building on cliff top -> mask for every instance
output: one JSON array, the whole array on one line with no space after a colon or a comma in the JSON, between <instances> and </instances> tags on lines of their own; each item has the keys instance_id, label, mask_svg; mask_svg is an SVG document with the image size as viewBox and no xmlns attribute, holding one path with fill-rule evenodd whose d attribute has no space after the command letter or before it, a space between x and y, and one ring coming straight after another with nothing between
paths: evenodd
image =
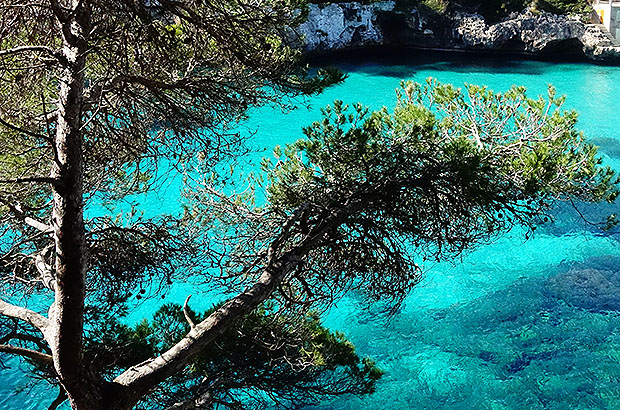
<instances>
[{"instance_id":1,"label":"building on cliff top","mask_svg":"<svg viewBox=\"0 0 620 410\"><path fill-rule=\"evenodd\" d=\"M612 35L616 39L620 39L620 0L593 0L592 5L599 17L601 22Z\"/></svg>"}]
</instances>

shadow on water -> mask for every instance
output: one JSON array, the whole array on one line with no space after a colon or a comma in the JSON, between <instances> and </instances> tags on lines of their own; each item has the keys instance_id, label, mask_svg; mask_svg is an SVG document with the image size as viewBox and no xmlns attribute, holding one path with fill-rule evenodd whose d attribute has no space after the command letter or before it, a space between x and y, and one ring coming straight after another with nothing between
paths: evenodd
<instances>
[{"instance_id":1,"label":"shadow on water","mask_svg":"<svg viewBox=\"0 0 620 410\"><path fill-rule=\"evenodd\" d=\"M434 51L404 48L398 48L389 50L353 50L314 56L308 59L309 64L321 66L336 66L347 72L359 72L394 78L411 78L416 71L430 70L443 72L504 74L543 75L548 65L548 59L537 58L526 55L472 53L448 51ZM574 63L580 61L573 58L562 58L553 61Z\"/></svg>"}]
</instances>

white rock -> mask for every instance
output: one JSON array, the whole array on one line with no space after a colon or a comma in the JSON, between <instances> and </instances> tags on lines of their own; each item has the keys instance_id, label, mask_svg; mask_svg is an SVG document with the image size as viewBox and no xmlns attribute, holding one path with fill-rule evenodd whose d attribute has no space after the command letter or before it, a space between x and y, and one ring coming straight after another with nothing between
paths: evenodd
<instances>
[{"instance_id":1,"label":"white rock","mask_svg":"<svg viewBox=\"0 0 620 410\"><path fill-rule=\"evenodd\" d=\"M362 4L355 2L348 3L316 4L309 4L309 15L307 21L299 26L297 31L302 37L303 48L308 51L318 51L383 44L383 35L376 23L377 12L393 10L395 3L391 1L382 1L370 4Z\"/></svg>"}]
</instances>

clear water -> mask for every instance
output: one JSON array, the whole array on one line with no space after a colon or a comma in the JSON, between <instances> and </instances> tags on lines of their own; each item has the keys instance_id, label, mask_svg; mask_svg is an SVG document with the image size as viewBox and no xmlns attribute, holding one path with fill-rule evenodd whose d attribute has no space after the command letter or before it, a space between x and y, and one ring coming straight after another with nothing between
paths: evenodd
<instances>
[{"instance_id":1,"label":"clear water","mask_svg":"<svg viewBox=\"0 0 620 410\"><path fill-rule=\"evenodd\" d=\"M620 408L620 246L616 232L602 233L581 219L571 207L561 204L555 212L556 222L540 229L533 239L525 241L521 232L516 230L458 260L432 266L423 283L411 294L403 310L389 322L361 309L355 298L344 300L326 317L326 325L345 332L356 345L360 354L372 356L386 372L374 395L363 398L342 398L307 408L312 409L599 409ZM566 106L581 112L579 127L599 145L607 163L620 170L620 121L615 103L620 95L620 68L576 63L549 63L533 61L504 61L476 56L410 55L397 58L356 61L339 65L350 74L346 81L307 101L310 108L299 108L289 113L263 108L253 113L248 127L258 131L252 143L267 148L301 138L301 127L319 118L318 109L337 98L349 102L360 101L374 108L395 106L394 92L402 78L423 81L430 76L459 85L466 82L486 85L499 92L514 84L527 86L531 94L544 94L548 83L554 84L560 93L568 95ZM11 394L27 380L19 371L0 370L0 408L40 409L47 406L55 394L39 390ZM620 205L577 205L588 219L600 221L609 213L620 211ZM166 301L183 301L188 291L180 289L167 297ZM165 194L151 199L151 207L166 203ZM176 189L171 187L168 194L175 195ZM208 305L208 300L192 302ZM141 306L140 313L150 308Z\"/></svg>"}]
</instances>

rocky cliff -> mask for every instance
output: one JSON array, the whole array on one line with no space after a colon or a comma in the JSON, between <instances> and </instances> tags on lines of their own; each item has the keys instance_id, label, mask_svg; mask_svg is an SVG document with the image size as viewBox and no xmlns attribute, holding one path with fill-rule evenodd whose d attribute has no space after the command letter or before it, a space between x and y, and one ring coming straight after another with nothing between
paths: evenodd
<instances>
[{"instance_id":1,"label":"rocky cliff","mask_svg":"<svg viewBox=\"0 0 620 410\"><path fill-rule=\"evenodd\" d=\"M299 27L299 32L304 36L303 43L306 51L324 51L384 44L386 39L377 21L377 17L380 13L392 11L395 3L391 1L384 1L371 4L347 3L317 4L310 4L310 11L307 21Z\"/></svg>"},{"instance_id":2,"label":"rocky cliff","mask_svg":"<svg viewBox=\"0 0 620 410\"><path fill-rule=\"evenodd\" d=\"M369 4L349 3L311 4L308 20L299 27L300 43L306 52L324 52L337 50L363 48L374 46L397 46L469 50L481 50L491 52L520 52L537 55L553 54L560 55L582 55L595 60L620 61L620 44L612 38L601 25L585 24L575 19L543 12L524 11L496 24L488 24L479 14L457 13L450 15L440 15L427 11L414 9L407 11L398 10L393 1L381 1Z\"/></svg>"}]
</instances>

